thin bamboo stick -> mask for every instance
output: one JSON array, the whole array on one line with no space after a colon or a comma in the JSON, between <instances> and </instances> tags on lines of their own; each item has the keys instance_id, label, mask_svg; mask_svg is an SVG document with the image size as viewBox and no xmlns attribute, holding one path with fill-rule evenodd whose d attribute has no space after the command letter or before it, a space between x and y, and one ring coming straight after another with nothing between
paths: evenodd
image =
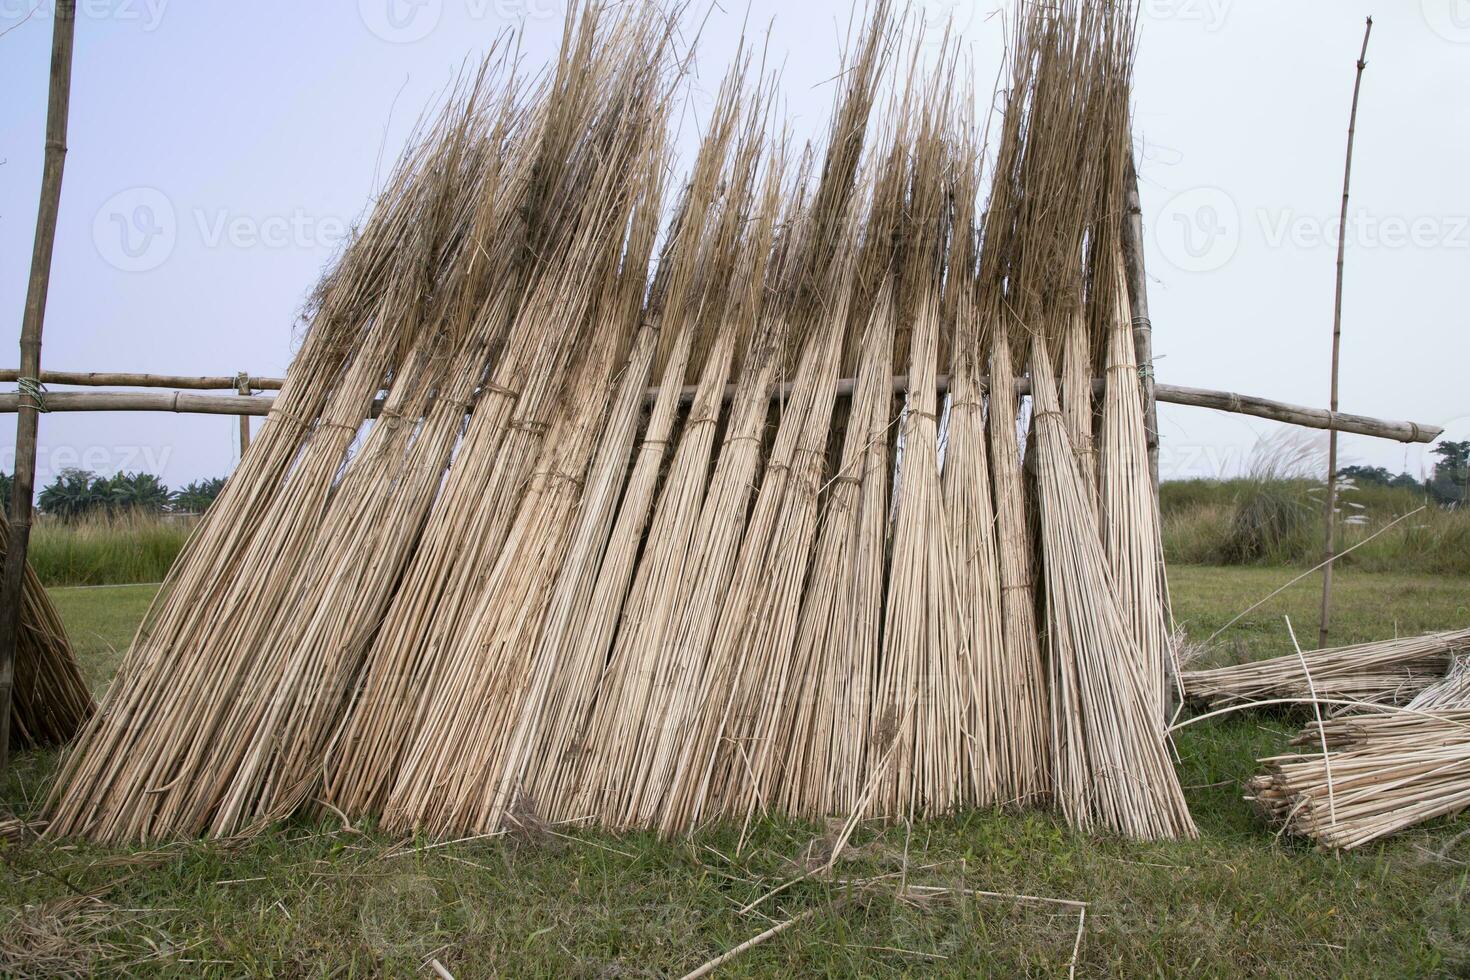
<instances>
[{"instance_id":1,"label":"thin bamboo stick","mask_svg":"<svg viewBox=\"0 0 1470 980\"><path fill-rule=\"evenodd\" d=\"M65 161L76 13L74 0L60 0L55 6L41 188L19 345L21 372L40 389L42 337ZM8 770L13 693L21 637L27 611L25 596L29 574L27 555L31 525L39 412L44 408L37 390L25 394L17 409L16 436L6 551L0 583L0 775Z\"/></svg>"}]
</instances>

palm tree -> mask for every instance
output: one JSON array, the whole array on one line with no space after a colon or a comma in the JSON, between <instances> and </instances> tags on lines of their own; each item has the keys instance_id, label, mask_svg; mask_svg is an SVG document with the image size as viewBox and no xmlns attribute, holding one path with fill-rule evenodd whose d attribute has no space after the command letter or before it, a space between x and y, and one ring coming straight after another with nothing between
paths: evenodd
<instances>
[{"instance_id":1,"label":"palm tree","mask_svg":"<svg viewBox=\"0 0 1470 980\"><path fill-rule=\"evenodd\" d=\"M91 472L74 468L66 468L39 494L38 503L42 512L67 520L77 519L103 506L103 497L98 493L97 486L101 482Z\"/></svg>"},{"instance_id":2,"label":"palm tree","mask_svg":"<svg viewBox=\"0 0 1470 980\"><path fill-rule=\"evenodd\" d=\"M172 494L173 510L189 513L204 513L220 493L226 480L220 477L192 482Z\"/></svg>"},{"instance_id":3,"label":"palm tree","mask_svg":"<svg viewBox=\"0 0 1470 980\"><path fill-rule=\"evenodd\" d=\"M97 481L101 493L109 510L115 513L162 512L167 506L170 499L169 489L153 474L120 472L109 479Z\"/></svg>"}]
</instances>

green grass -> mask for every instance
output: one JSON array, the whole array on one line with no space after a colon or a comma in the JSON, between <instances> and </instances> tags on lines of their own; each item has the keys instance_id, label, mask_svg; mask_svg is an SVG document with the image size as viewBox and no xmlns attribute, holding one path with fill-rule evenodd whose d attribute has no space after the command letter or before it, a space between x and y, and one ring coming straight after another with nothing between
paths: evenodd
<instances>
[{"instance_id":1,"label":"green grass","mask_svg":"<svg viewBox=\"0 0 1470 980\"><path fill-rule=\"evenodd\" d=\"M1240 797L1240 782L1256 769L1255 758L1282 750L1294 727L1286 719L1237 716L1184 729L1179 739L1180 774L1203 837L1197 842L1142 845L1077 836L1049 815L972 813L904 828L860 827L840 875L879 881L861 889L807 880L742 916L738 909L805 871L809 852L831 838L832 828L777 820L759 823L742 852L735 832L717 829L673 845L638 835L619 838L572 829L440 846L343 829L335 816L302 817L236 848L189 841L118 867L127 850L45 842L7 849L1 877L0 972L119 971L166 974L419 975L431 956L462 977L489 975L614 977L677 976L789 916L816 909L812 917L733 962L720 976L1066 976L1079 922L1072 910L981 898L905 901L895 898L895 874L912 882L1088 901L1078 976L1450 976L1470 970L1469 844L1457 836L1463 825L1447 820L1340 857L1274 838ZM1348 572L1339 577L1342 640L1466 624L1467 582ZM1177 613L1200 637L1291 576L1282 569L1180 567L1172 575ZM87 659L108 668L111 649L125 646L150 589L59 590L54 594ZM1225 658L1283 652L1285 611L1303 634L1312 631L1315 594L1309 584L1292 590L1241 624ZM14 811L31 812L43 791L55 757L24 755L6 778L4 799ZM78 892L100 891L99 901L59 903Z\"/></svg>"},{"instance_id":2,"label":"green grass","mask_svg":"<svg viewBox=\"0 0 1470 980\"><path fill-rule=\"evenodd\" d=\"M121 585L96 587L61 587L48 590L62 618L89 685L98 698L104 693L132 639L135 630L157 590L156 585Z\"/></svg>"},{"instance_id":3,"label":"green grass","mask_svg":"<svg viewBox=\"0 0 1470 980\"><path fill-rule=\"evenodd\" d=\"M1333 623L1328 645L1336 646L1451 628L1470 628L1470 580L1433 575L1385 574L1348 570L1334 575ZM1295 578L1301 572L1290 568L1170 566L1169 575L1176 619L1193 641L1204 641L1246 609ZM1316 648L1321 594L1321 574L1316 572L1240 619L1202 656L1198 666L1218 666L1291 653L1294 649L1284 621L1288 615L1304 650Z\"/></svg>"},{"instance_id":4,"label":"green grass","mask_svg":"<svg viewBox=\"0 0 1470 980\"><path fill-rule=\"evenodd\" d=\"M35 526L30 541L28 559L42 581L48 586L156 583L161 581L184 545L196 522L192 519L168 519L148 517L127 517L114 519L99 518L68 522L44 519Z\"/></svg>"},{"instance_id":5,"label":"green grass","mask_svg":"<svg viewBox=\"0 0 1470 980\"><path fill-rule=\"evenodd\" d=\"M1285 566L1310 567L1321 561L1323 545L1320 487L1306 480L1266 478L1221 481L1201 480L1167 482L1160 487L1166 557L1173 564ZM72 523L43 519L33 531L29 560L47 586L159 583L189 537L194 521L148 518L86 520ZM1432 505L1342 559L1341 567L1371 571L1470 576L1470 509L1451 510ZM1426 501L1409 490L1364 485L1344 492L1343 517L1364 517L1365 524L1341 526L1341 548L1360 542L1397 517L1419 508ZM1263 512L1284 520L1282 526L1261 527Z\"/></svg>"},{"instance_id":6,"label":"green grass","mask_svg":"<svg viewBox=\"0 0 1470 980\"><path fill-rule=\"evenodd\" d=\"M1171 563L1313 567L1322 560L1325 542L1322 487L1305 480L1240 479L1225 481L1192 480L1162 483L1160 497L1166 557ZM1338 551L1365 541L1396 518L1423 509L1340 559L1339 567L1371 571L1470 576L1470 508L1448 509L1429 503L1412 491L1376 486L1348 488L1341 497ZM1362 523L1348 524L1348 519L1360 519Z\"/></svg>"}]
</instances>

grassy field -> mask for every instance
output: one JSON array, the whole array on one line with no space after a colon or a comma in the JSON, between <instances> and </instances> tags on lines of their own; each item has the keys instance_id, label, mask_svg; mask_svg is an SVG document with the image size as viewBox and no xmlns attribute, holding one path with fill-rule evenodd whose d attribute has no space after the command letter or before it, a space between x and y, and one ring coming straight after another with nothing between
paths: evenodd
<instances>
[{"instance_id":1,"label":"grassy field","mask_svg":"<svg viewBox=\"0 0 1470 980\"><path fill-rule=\"evenodd\" d=\"M29 560L43 582L49 586L69 586L160 582L184 545L195 523L193 518L120 517L87 519L69 523L44 519L36 525L30 541Z\"/></svg>"},{"instance_id":2,"label":"grassy field","mask_svg":"<svg viewBox=\"0 0 1470 980\"><path fill-rule=\"evenodd\" d=\"M1307 480L1257 479L1170 481L1161 486L1161 506L1166 554L1171 564L1311 568L1321 560L1323 545L1321 486ZM1339 567L1369 571L1470 577L1470 509L1453 510L1426 504L1422 496L1404 489L1368 485L1344 490L1340 549L1363 542L1398 517L1419 511L1345 556ZM33 531L30 559L42 581L49 586L154 583L161 581L186 541L195 519L129 517L65 522L43 519Z\"/></svg>"},{"instance_id":3,"label":"grassy field","mask_svg":"<svg viewBox=\"0 0 1470 980\"><path fill-rule=\"evenodd\" d=\"M1077 976L1460 976L1470 969L1470 844L1448 820L1338 858L1271 835L1239 795L1257 757L1281 750L1296 727L1291 719L1238 716L1185 728L1178 739L1181 777L1203 836L1199 842L1143 845L1081 837L1045 814L972 813L904 828L860 827L838 872L849 884L804 880L742 915L741 908L804 873L832 839L833 827L775 821L759 823L742 850L735 832L714 829L686 843L665 844L644 836L610 837L567 827L440 846L343 826L336 816L305 817L237 846L188 842L148 852L43 842L5 849L0 896L0 972L46 975L114 970L179 975L265 973L291 976L422 975L433 958L462 978L490 974L611 978L677 976L780 921L807 914L798 924L731 963L720 976L1067 975L1075 953ZM1470 581L1347 571L1340 578L1338 639L1345 642L1470 623ZM141 588L56 590L55 595L96 684L104 684L152 591ZM1199 640L1292 576L1285 569L1176 567L1172 577L1177 614ZM1207 657L1215 663L1289 650L1281 616L1290 614L1302 637L1315 636L1315 583L1307 581L1240 622ZM22 756L5 779L4 801L22 815L34 812L56 759L44 753ZM961 894L959 888L1088 902L1080 947L1076 908ZM927 898L900 889L903 882L953 890Z\"/></svg>"},{"instance_id":4,"label":"grassy field","mask_svg":"<svg viewBox=\"0 0 1470 980\"><path fill-rule=\"evenodd\" d=\"M1323 489L1320 482L1274 479L1199 480L1166 482L1161 485L1160 502L1167 559L1176 564L1286 566L1313 567L1322 560L1325 534ZM1406 489L1348 485L1341 494L1338 551L1353 550L1340 559L1338 567L1383 572L1470 576L1470 508L1451 509L1428 503L1422 495Z\"/></svg>"}]
</instances>

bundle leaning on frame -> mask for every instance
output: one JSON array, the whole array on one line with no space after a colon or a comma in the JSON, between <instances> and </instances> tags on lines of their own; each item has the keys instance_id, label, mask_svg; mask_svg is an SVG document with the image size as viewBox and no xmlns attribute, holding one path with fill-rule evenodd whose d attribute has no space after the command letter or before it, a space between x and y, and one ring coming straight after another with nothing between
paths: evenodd
<instances>
[{"instance_id":1,"label":"bundle leaning on frame","mask_svg":"<svg viewBox=\"0 0 1470 980\"><path fill-rule=\"evenodd\" d=\"M1286 698L1317 697L1405 704L1431 685L1445 677L1456 654L1470 651L1470 629L1429 633L1421 636L1369 642L1308 652L1210 670L1184 672L1180 677L1184 695L1191 701L1215 707Z\"/></svg>"},{"instance_id":2,"label":"bundle leaning on frame","mask_svg":"<svg viewBox=\"0 0 1470 980\"><path fill-rule=\"evenodd\" d=\"M718 95L687 179L668 175L681 62L675 24L653 6L584 0L544 78L522 81L508 48L461 89L403 158L357 238L319 288L308 333L255 444L169 575L104 705L62 767L49 805L52 831L114 841L243 833L318 805L404 833L486 834L545 819L682 835L713 820L749 821L763 813L903 819L975 806L1056 806L1075 827L1142 839L1193 834L1159 718L1165 602L1137 379L1116 263L1133 20L1119 5L1071 0L1022 10L989 199L981 206L984 148L952 47L927 74L917 49L875 119L899 30L887 0L855 38L824 145L797 154L771 123L778 100L743 48Z\"/></svg>"},{"instance_id":3,"label":"bundle leaning on frame","mask_svg":"<svg viewBox=\"0 0 1470 980\"><path fill-rule=\"evenodd\" d=\"M13 744L22 747L61 745L70 741L93 714L96 707L82 674L59 613L34 570L27 563L17 643L11 719ZM9 524L4 516L0 514L0 557L8 545Z\"/></svg>"}]
</instances>

